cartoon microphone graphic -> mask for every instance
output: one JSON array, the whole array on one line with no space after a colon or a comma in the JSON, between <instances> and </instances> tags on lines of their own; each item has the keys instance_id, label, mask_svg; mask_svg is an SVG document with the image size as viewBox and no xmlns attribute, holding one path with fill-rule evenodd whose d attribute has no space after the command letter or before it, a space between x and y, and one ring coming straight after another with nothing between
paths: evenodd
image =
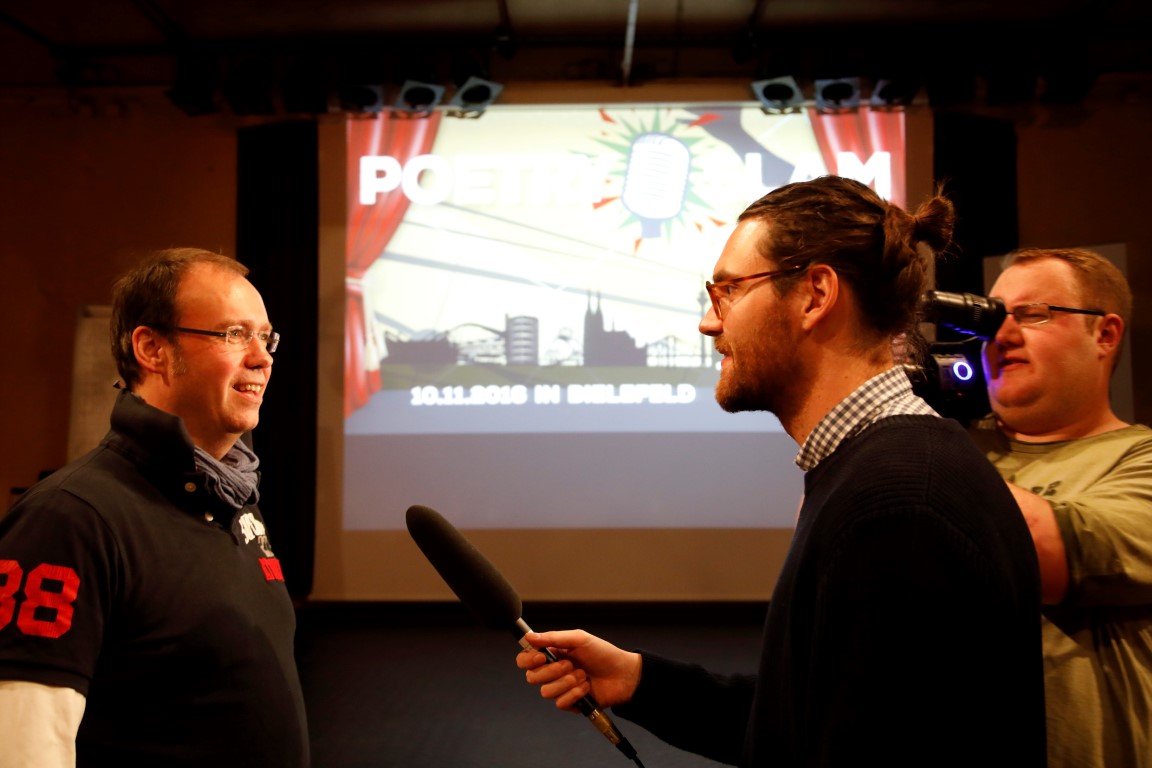
<instances>
[{"instance_id":1,"label":"cartoon microphone graphic","mask_svg":"<svg viewBox=\"0 0 1152 768\"><path fill-rule=\"evenodd\" d=\"M625 207L641 220L643 238L658 237L662 222L680 214L686 196L691 156L687 145L674 137L660 133L647 133L639 136L633 141L630 149L621 199Z\"/></svg>"}]
</instances>

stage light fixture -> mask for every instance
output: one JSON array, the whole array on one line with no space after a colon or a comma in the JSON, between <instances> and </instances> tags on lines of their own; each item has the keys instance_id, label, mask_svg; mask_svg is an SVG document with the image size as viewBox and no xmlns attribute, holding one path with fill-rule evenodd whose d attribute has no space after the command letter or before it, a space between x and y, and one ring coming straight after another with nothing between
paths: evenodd
<instances>
[{"instance_id":1,"label":"stage light fixture","mask_svg":"<svg viewBox=\"0 0 1152 768\"><path fill-rule=\"evenodd\" d=\"M800 87L792 76L783 76L774 78L759 80L751 83L751 89L762 105L762 110L767 114L784 114L800 112L803 102L803 97Z\"/></svg>"},{"instance_id":2,"label":"stage light fixture","mask_svg":"<svg viewBox=\"0 0 1152 768\"><path fill-rule=\"evenodd\" d=\"M405 80L393 105L394 110L414 116L427 116L439 105L446 90L444 86L415 80Z\"/></svg>"},{"instance_id":3,"label":"stage light fixture","mask_svg":"<svg viewBox=\"0 0 1152 768\"><path fill-rule=\"evenodd\" d=\"M469 76L457 90L448 103L450 109L449 114L456 117L477 118L498 98L503 89L503 85L475 76Z\"/></svg>"},{"instance_id":4,"label":"stage light fixture","mask_svg":"<svg viewBox=\"0 0 1152 768\"><path fill-rule=\"evenodd\" d=\"M856 77L842 78L817 79L814 84L815 105L818 111L824 113L835 113L850 112L859 108L861 87L860 78Z\"/></svg>"},{"instance_id":5,"label":"stage light fixture","mask_svg":"<svg viewBox=\"0 0 1152 768\"><path fill-rule=\"evenodd\" d=\"M895 110L911 105L919 92L919 82L913 79L904 78L878 79L873 88L869 101L870 107L881 110Z\"/></svg>"},{"instance_id":6,"label":"stage light fixture","mask_svg":"<svg viewBox=\"0 0 1152 768\"><path fill-rule=\"evenodd\" d=\"M340 86L337 91L337 97L341 110L346 113L373 116L381 111L383 107L383 86L376 85L349 83Z\"/></svg>"}]
</instances>

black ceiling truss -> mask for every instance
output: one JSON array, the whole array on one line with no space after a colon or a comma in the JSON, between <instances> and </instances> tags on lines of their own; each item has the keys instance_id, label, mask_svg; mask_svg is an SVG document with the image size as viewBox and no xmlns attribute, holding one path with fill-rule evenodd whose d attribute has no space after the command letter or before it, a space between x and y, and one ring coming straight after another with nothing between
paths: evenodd
<instances>
[{"instance_id":1,"label":"black ceiling truss","mask_svg":"<svg viewBox=\"0 0 1152 768\"><path fill-rule=\"evenodd\" d=\"M332 108L341 89L369 86L396 90L407 80L445 83L451 91L471 77L504 83L537 79L605 79L628 87L663 78L746 78L751 82L791 75L808 89L817 79L859 77L869 84L885 81L933 87L955 102L975 98L977 78L988 104L1006 104L1037 99L1060 103L1081 100L1101 73L1116 71L1152 71L1152 48L1142 39L1142 28L1104 21L1100 14L987 22L949 21L946 35L927 23L773 24L763 21L769 0L754 0L746 20L730 28L690 23L679 8L673 23L650 29L636 23L633 13L625 27L524 32L515 29L507 0L496 0L496 28L482 32L445 30L430 34L333 34L254 39L194 39L153 0L132 0L133 7L160 35L164 42L148 45L65 46L9 14L0 12L0 23L44 49L56 64L56 84L64 87L160 86L189 114L207 114L225 105L238 114L268 114L279 110L317 113Z\"/></svg>"}]
</instances>

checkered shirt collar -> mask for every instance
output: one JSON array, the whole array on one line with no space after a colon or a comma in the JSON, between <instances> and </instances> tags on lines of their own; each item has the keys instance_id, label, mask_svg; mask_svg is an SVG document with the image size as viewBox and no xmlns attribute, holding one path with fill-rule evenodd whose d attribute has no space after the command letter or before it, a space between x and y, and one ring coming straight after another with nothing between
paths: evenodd
<instances>
[{"instance_id":1,"label":"checkered shirt collar","mask_svg":"<svg viewBox=\"0 0 1152 768\"><path fill-rule=\"evenodd\" d=\"M889 369L865 382L838 404L819 422L806 439L795 459L795 463L806 473L834 452L842 442L880 419L896 415L938 415L926 402L913 393L909 380L903 369L898 366Z\"/></svg>"}]
</instances>

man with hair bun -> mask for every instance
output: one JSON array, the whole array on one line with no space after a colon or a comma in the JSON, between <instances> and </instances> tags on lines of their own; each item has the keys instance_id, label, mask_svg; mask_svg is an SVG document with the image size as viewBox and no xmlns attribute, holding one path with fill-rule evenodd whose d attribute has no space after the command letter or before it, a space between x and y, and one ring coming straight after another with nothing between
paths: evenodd
<instances>
[{"instance_id":1,"label":"man with hair bun","mask_svg":"<svg viewBox=\"0 0 1152 768\"><path fill-rule=\"evenodd\" d=\"M954 420L941 418L916 395L892 352L895 342L914 348L917 308L931 266L925 257L948 246L954 217L952 203L937 193L911 215L854 180L829 176L776 188L742 212L706 286L713 304L698 326L723 357L715 398L726 412L770 410L800 447L795 463L805 472L804 496L790 548L767 609L760 666L755 674L722 675L648 651L627 651L579 629L526 634L533 648L551 647L558 662L533 649L518 653L517 664L557 707L571 711L585 694L676 747L740 766L1024 767L1045 765L1045 734L1037 556L1011 493ZM703 468L724 456L701 456Z\"/></svg>"},{"instance_id":2,"label":"man with hair bun","mask_svg":"<svg viewBox=\"0 0 1152 768\"><path fill-rule=\"evenodd\" d=\"M983 364L992 414L972 427L976 443L1007 481L1032 532L1039 557L1042 591L1042 626L1049 741L1049 765L1053 768L1152 768L1152 430L1142 424L1128 424L1113 411L1109 388L1132 312L1132 295L1125 276L1103 256L1090 250L1030 248L1009 253L989 295L1002 300L1009 312L994 337L985 344Z\"/></svg>"}]
</instances>

